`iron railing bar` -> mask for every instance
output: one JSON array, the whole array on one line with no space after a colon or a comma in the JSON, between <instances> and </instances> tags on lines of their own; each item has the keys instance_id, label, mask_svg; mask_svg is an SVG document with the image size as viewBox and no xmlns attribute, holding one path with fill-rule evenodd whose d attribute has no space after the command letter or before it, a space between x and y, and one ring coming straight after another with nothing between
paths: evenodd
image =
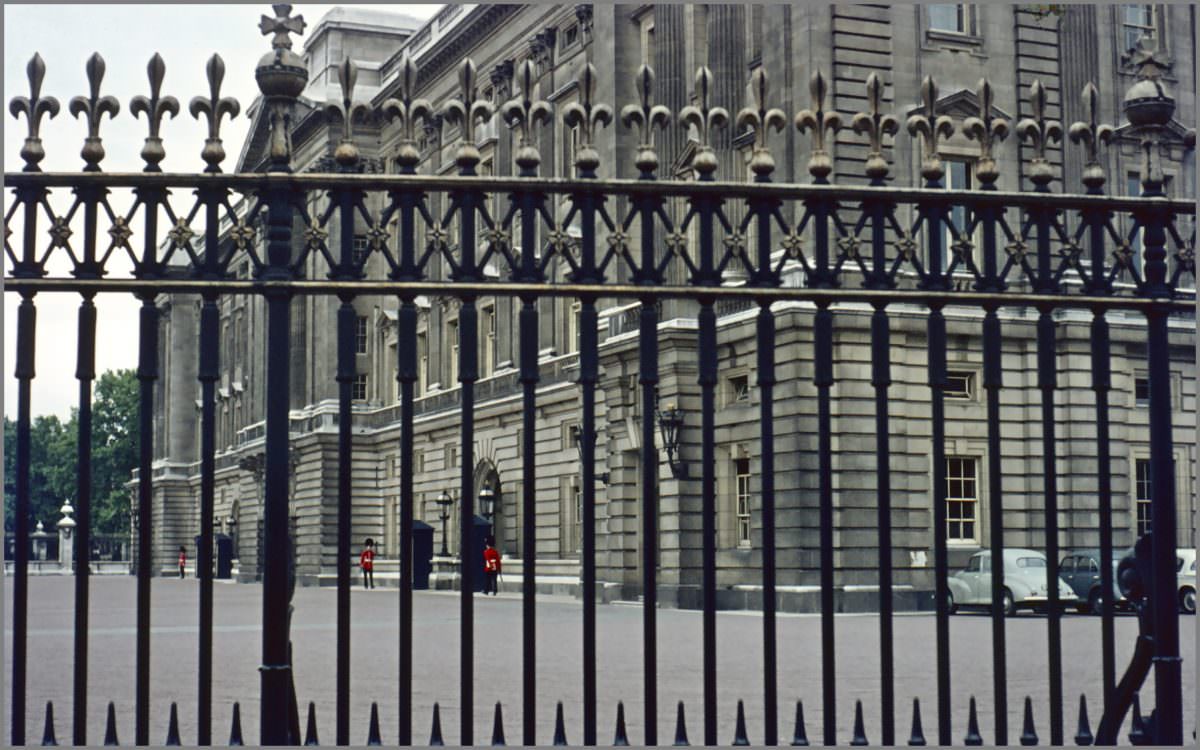
<instances>
[{"instance_id":1,"label":"iron railing bar","mask_svg":"<svg viewBox=\"0 0 1200 750\"><path fill-rule=\"evenodd\" d=\"M460 600L461 622L460 651L460 745L467 746L473 745L474 631L474 583L477 570L483 561L474 557L474 417L475 399L474 386L478 376L477 330L478 314L474 295L463 296L459 316L459 377L461 393L460 522ZM477 194L468 188L458 192L461 258L458 272L464 280L473 280L477 277L475 217ZM462 170L470 175L474 168L468 167Z\"/></svg>"},{"instance_id":2,"label":"iron railing bar","mask_svg":"<svg viewBox=\"0 0 1200 750\"><path fill-rule=\"evenodd\" d=\"M201 414L200 549L196 550L197 574L200 583L199 600L198 709L197 744L211 745L212 658L213 601L212 574L212 524L214 507L216 434L215 401L216 382L219 378L219 342L220 318L216 294L205 294L201 308L198 375L201 386ZM215 249L216 234L214 226L211 238Z\"/></svg>"},{"instance_id":3,"label":"iron railing bar","mask_svg":"<svg viewBox=\"0 0 1200 750\"><path fill-rule=\"evenodd\" d=\"M73 742L77 745L86 745L89 592L92 478L91 455L93 382L95 378L95 348L96 310L92 292L84 292L78 315L78 349L76 377L79 382L79 408L78 415L76 485L77 498L74 565L75 569ZM104 190L100 188L80 188L78 193L84 206L84 257L74 271L82 277L96 273L97 208Z\"/></svg>"},{"instance_id":4,"label":"iron railing bar","mask_svg":"<svg viewBox=\"0 0 1200 750\"><path fill-rule=\"evenodd\" d=\"M27 610L28 595L29 525L31 493L31 382L35 374L36 312L32 294L25 294L17 312L17 343L15 375L18 381L18 401L14 522L14 529L17 541L14 562L12 667L11 738L14 746L25 745L27 661ZM31 224L27 223L26 248L28 254L30 244ZM31 221L27 203L26 220Z\"/></svg>"},{"instance_id":5,"label":"iron railing bar","mask_svg":"<svg viewBox=\"0 0 1200 750\"><path fill-rule=\"evenodd\" d=\"M581 586L582 590L583 724L583 742L585 746L595 745L597 728L596 661L596 613L595 590L596 583L595 494L595 447L596 437L595 406L598 377L598 318L595 295L580 296L580 376L582 419L580 439L582 443L581 492L582 514ZM579 210L581 229L581 267L577 279L593 283L603 283L603 275L596 267L596 204L594 195L586 194L572 200L572 207ZM581 169L581 179L594 179L594 170Z\"/></svg>"},{"instance_id":6,"label":"iron railing bar","mask_svg":"<svg viewBox=\"0 0 1200 750\"><path fill-rule=\"evenodd\" d=\"M65 278L4 278L5 292L32 293L123 293L200 294L208 290L221 294L256 294L285 293L296 295L352 294L357 295L420 295L481 296L500 295L548 297L578 297L589 294L606 299L695 299L697 286L649 286L610 283L600 284L457 281L362 281L233 279L218 281L190 279L159 280L128 278L79 279ZM872 303L880 300L892 305L937 306L959 308L981 308L993 303L1000 307L1033 307L1048 305L1055 309L1147 310L1160 307L1166 314L1195 313L1195 299L1162 297L1109 297L1086 294L1042 295L1030 292L982 292L938 290L884 290L850 287L839 289L733 286L704 288L704 293L715 301L733 299L778 302Z\"/></svg>"},{"instance_id":7,"label":"iron railing bar","mask_svg":"<svg viewBox=\"0 0 1200 750\"><path fill-rule=\"evenodd\" d=\"M1130 211L1151 204L1168 213L1191 215L1197 213L1194 202L1157 196L1101 196L1085 194L1041 194L1012 191L982 191L893 186L880 187L809 183L702 181L674 181L609 179L587 182L568 177L525 177L495 176L313 173L296 174L266 173L221 174L116 172L88 173L51 172L5 172L4 183L11 188L98 187L157 187L191 189L217 186L242 192L265 190L332 190L349 187L370 192L404 188L436 192L471 191L515 193L531 189L547 193L610 196L646 195L745 199L769 197L784 200L803 200L815 198L854 202L884 199L903 204L915 203L980 206L1040 207L1060 209L1096 207Z\"/></svg>"},{"instance_id":8,"label":"iron railing bar","mask_svg":"<svg viewBox=\"0 0 1200 750\"><path fill-rule=\"evenodd\" d=\"M713 229L715 212L720 199L706 198L693 199L692 206L699 216L699 268L693 280L704 288L697 288L698 312L698 348L699 366L698 381L701 391L701 447L702 465L701 498L702 553L702 647L704 714L704 743L710 746L717 744L718 703L716 609L716 503L715 396L718 373L717 350L717 330L714 298L706 294L709 284L716 285ZM701 179L711 179L711 174L704 174Z\"/></svg>"},{"instance_id":9,"label":"iron railing bar","mask_svg":"<svg viewBox=\"0 0 1200 750\"><path fill-rule=\"evenodd\" d=\"M757 378L760 394L760 454L762 537L762 565L764 744L772 747L778 743L777 607L775 455L774 448L774 387L777 382L775 367L776 326L774 314L768 303L760 305L756 322ZM771 228L773 215L777 204L773 201L751 201L747 222L757 220L757 283L776 287L779 283L778 275L773 273L771 260L772 248ZM764 181L770 178L764 173L759 179Z\"/></svg>"},{"instance_id":10,"label":"iron railing bar","mask_svg":"<svg viewBox=\"0 0 1200 750\"><path fill-rule=\"evenodd\" d=\"M1116 682L1114 608L1114 587L1112 505L1111 456L1109 421L1108 392L1111 387L1111 371L1109 329L1103 311L1095 310L1091 329L1092 388L1096 399L1096 425L1097 487L1099 515L1102 619L1101 627L1103 708L1102 715L1107 714L1112 706Z\"/></svg>"}]
</instances>

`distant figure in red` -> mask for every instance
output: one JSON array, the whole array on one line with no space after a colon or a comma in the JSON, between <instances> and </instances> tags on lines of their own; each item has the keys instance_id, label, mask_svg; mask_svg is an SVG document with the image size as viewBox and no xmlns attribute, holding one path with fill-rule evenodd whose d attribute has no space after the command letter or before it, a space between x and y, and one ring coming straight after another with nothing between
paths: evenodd
<instances>
[{"instance_id":1,"label":"distant figure in red","mask_svg":"<svg viewBox=\"0 0 1200 750\"><path fill-rule=\"evenodd\" d=\"M374 542L372 538L365 539L364 549L360 555L360 566L363 572L363 581L365 589L373 589L374 585L373 576Z\"/></svg>"},{"instance_id":2,"label":"distant figure in red","mask_svg":"<svg viewBox=\"0 0 1200 750\"><path fill-rule=\"evenodd\" d=\"M498 594L498 579L501 569L500 553L494 548L494 539L490 536L485 539L485 549L483 553L484 573L485 573L484 594L490 593L494 596Z\"/></svg>"},{"instance_id":3,"label":"distant figure in red","mask_svg":"<svg viewBox=\"0 0 1200 750\"><path fill-rule=\"evenodd\" d=\"M185 569L187 558L185 546L181 545L179 549L178 568L179 566L179 576L182 580L185 576Z\"/></svg>"}]
</instances>

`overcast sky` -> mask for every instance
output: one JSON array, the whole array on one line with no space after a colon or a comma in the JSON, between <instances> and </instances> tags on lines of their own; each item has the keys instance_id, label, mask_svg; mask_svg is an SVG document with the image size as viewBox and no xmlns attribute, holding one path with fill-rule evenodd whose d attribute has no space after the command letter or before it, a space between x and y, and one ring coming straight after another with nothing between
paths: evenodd
<instances>
[{"instance_id":1,"label":"overcast sky","mask_svg":"<svg viewBox=\"0 0 1200 750\"><path fill-rule=\"evenodd\" d=\"M194 120L186 110L191 97L208 94L204 65L214 52L220 54L227 68L221 94L239 99L242 111L238 118L223 121L221 132L227 154L223 169L233 170L249 124L244 112L258 93L253 71L258 58L271 47L258 28L260 15L272 12L269 3L232 5L4 5L4 171L19 171L23 164L18 155L27 131L26 119L15 120L6 108L13 95L29 95L25 66L36 51L41 54L47 69L41 93L58 98L62 109L56 119L43 119L41 135L47 156L40 164L44 171L79 171L83 164L79 154L86 131L86 120L73 118L66 109L72 96L88 94L84 63L93 52L99 52L107 64L100 93L116 96L122 110L114 122L105 117L100 131L107 152L101 167L106 171L140 171L144 165L139 154L147 129L145 116L131 117L128 104L135 95L149 95L146 66L155 51L161 54L167 67L162 94L176 96L182 108L179 117L164 121L161 132L167 156L162 163L164 171L197 172L205 166L199 155L207 132L204 120ZM65 419L78 400L78 382L75 378L78 295L44 294L36 298L38 317L36 365L32 402L33 414L54 413ZM97 374L110 369L137 367L137 301L130 296L102 295L97 298L98 316ZM9 418L15 418L17 403L14 369L17 294L4 294L4 409ZM333 4L298 4L293 13L303 14L309 33ZM375 8L393 9L424 20L433 14L440 5L399 3ZM114 196L114 210L121 212L127 207L124 197ZM45 219L38 224L39 237L45 239ZM55 275L66 275L70 267L57 266ZM78 229L72 246L78 249L82 231ZM106 235L100 234L99 249L107 248ZM308 33L297 39L299 52ZM132 226L141 231L140 215ZM5 192L6 208L12 193Z\"/></svg>"}]
</instances>

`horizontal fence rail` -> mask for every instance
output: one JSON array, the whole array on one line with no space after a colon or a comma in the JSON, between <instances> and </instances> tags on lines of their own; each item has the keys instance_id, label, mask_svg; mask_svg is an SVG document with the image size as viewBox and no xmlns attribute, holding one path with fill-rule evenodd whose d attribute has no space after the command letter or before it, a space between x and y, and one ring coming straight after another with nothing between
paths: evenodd
<instances>
[{"instance_id":1,"label":"horizontal fence rail","mask_svg":"<svg viewBox=\"0 0 1200 750\"><path fill-rule=\"evenodd\" d=\"M99 95L105 64L97 54L86 63L91 95L73 98L69 111L87 120L83 173L42 173L39 122L58 113L58 101L40 94L45 67L39 56L29 63L30 96L14 98L10 110L29 119L24 172L4 174L12 196L5 214L6 291L17 294L16 538L29 538L31 393L38 294L79 293L78 549L90 540L91 416L98 294L132 294L142 302L138 331L141 447L137 480L137 620L135 744L149 744L154 396L159 384L159 295L199 294L197 369L200 392L198 744L212 744L213 523L216 464L215 400L222 367L220 302L233 294L260 297L265 310L265 455L246 463L262 496L261 744L300 744L302 720L289 638L296 573L289 505L297 460L289 445L293 299L306 295L336 296L337 506L336 744L357 740L350 723L350 580L356 297L385 294L398 302L399 556L403 572L413 565L418 296L457 298L461 529L472 527L478 494L475 460L481 298L506 297L520 304L517 333L523 434L522 744L535 744L537 721L535 488L540 474L533 415L538 408L540 299L578 300L581 640L582 704L557 707L553 745L567 745L564 711L579 716L582 745L603 742L597 685L596 558L599 431L597 417L601 315L612 300L632 300L626 329L635 331L640 395L643 741L658 745L658 485L664 452L671 478L694 488L699 528L702 690L698 735L704 745L720 744L717 606L716 408L719 380L718 319L730 309L754 315L761 480L764 742L780 743L776 609L777 580L776 385L799 378L775 365L779 303L811 303L817 468L815 474L821 621L821 743L839 744L834 581L835 514L833 405L835 336L850 304L869 306L879 560L881 739L897 743L895 675L889 433L891 314L916 309L924 316L931 432L936 678L935 743L982 744L974 696L966 713L951 684L945 402L948 383L947 309L979 312L989 460L991 560L1005 553L1001 423L1001 308L1023 308L1035 322L1043 472L1050 744L1066 742L1059 590L1055 407L1058 391L1056 311L1089 312L1101 526L1104 684L1097 690L1103 713L1094 738L1081 696L1076 743L1113 742L1131 707L1134 736L1161 744L1183 743L1177 603L1161 593L1175 580L1175 494L1172 452L1168 320L1195 310L1195 203L1164 197L1159 142L1169 117L1151 50L1142 50L1137 95L1125 99L1145 155L1141 197L1107 197L1097 150L1112 138L1112 127L1098 123L1095 87L1084 91L1091 119L1067 130L1088 156L1083 194L1053 194L1046 148L1064 129L1046 116L1046 92L1038 81L1028 91L1032 115L1014 126L1029 154L1028 191L1000 191L992 148L1010 129L993 109L990 83L978 85L978 114L962 124L980 149L976 190L944 189L940 145L956 126L936 111L937 85L928 77L920 88L924 107L904 124L921 149L921 187L888 186L890 147L901 121L881 111L882 84L874 74L867 81L868 106L850 124L870 145L865 186L833 185L829 138L844 123L826 108L827 81L814 73L809 106L791 117L772 107L764 71L751 76L752 104L732 116L714 101L715 83L707 67L696 72L696 102L674 113L653 102L653 70L637 71L638 101L619 110L596 100L597 70L587 63L577 79L579 99L556 114L577 133L573 178L541 177L536 134L556 122L551 104L521 94L498 109L479 96L475 63L462 61L458 96L443 105L436 125L458 125L454 175L420 175L415 125L433 122L433 105L418 97L416 63L403 57L401 91L374 112L404 135L393 158L398 174L364 174L353 125L357 113L374 109L353 99L356 70L348 59L339 68L343 96L320 111L343 135L321 172L295 173L292 114L308 75L288 36L305 28L285 4L261 22L276 51L256 69L270 141L263 174L223 174L220 122L241 106L219 93L225 65L216 55L208 62L210 96L193 99L188 110L209 123L204 174L162 174L159 123L180 104L160 92L166 68L157 54L148 68L152 95L133 99L129 111L150 121L142 172L104 173L100 124L119 115L117 99ZM1115 665L1108 396L1111 345L1106 313L1132 311L1146 318L1153 534L1143 535L1118 581L1140 618L1136 655L1118 684ZM694 301L701 465L692 472L665 435L685 419L659 400L661 300ZM11 740L26 745L29 545L15 545ZM462 565L458 741L475 745L475 566ZM398 602L397 741L413 745L413 579L404 573ZM87 744L89 570L76 564L72 739ZM990 576L995 743L1009 743L1003 565ZM476 128L498 116L513 128L518 176L480 176ZM653 132L670 124L697 135L690 180L658 180ZM770 142L790 122L810 140L809 184L776 184ZM602 134L618 126L638 131L637 180L600 177ZM753 132L752 182L719 181L715 131ZM1136 697L1154 661L1155 717L1142 719ZM1032 701L1025 697L1021 744L1037 744ZM856 705L851 745L871 740L861 704ZM909 745L926 744L919 703L914 698ZM751 742L740 699L732 733L735 746ZM808 745L802 705L797 701L791 744ZM308 703L303 744L319 743L315 706ZM613 745L629 744L623 703L617 705ZM379 707L372 703L366 744L380 744ZM684 704L678 703L674 744L688 744ZM496 704L490 742L505 744L502 706ZM532 62L515 71L523 92L534 91ZM440 710L435 703L429 745L443 744ZM46 705L43 745L55 743L53 709ZM460 559L475 555L471 533L460 534ZM229 745L243 742L235 703ZM180 742L174 703L166 745ZM117 741L113 704L104 741Z\"/></svg>"}]
</instances>

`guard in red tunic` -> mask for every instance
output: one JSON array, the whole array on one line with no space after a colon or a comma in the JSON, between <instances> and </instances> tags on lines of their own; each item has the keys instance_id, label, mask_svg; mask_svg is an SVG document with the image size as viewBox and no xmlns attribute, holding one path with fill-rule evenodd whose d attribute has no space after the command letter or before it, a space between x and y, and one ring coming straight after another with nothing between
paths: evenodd
<instances>
[{"instance_id":1,"label":"guard in red tunic","mask_svg":"<svg viewBox=\"0 0 1200 750\"><path fill-rule=\"evenodd\" d=\"M485 576L484 595L490 593L494 596L498 594L498 579L501 569L501 564L500 553L494 548L494 539L489 536L485 541L485 549L483 553L484 570Z\"/></svg>"},{"instance_id":2,"label":"guard in red tunic","mask_svg":"<svg viewBox=\"0 0 1200 750\"><path fill-rule=\"evenodd\" d=\"M364 548L360 555L360 566L363 572L363 581L365 589L373 589L374 585L373 576L374 542L372 538L366 538Z\"/></svg>"},{"instance_id":3,"label":"guard in red tunic","mask_svg":"<svg viewBox=\"0 0 1200 750\"><path fill-rule=\"evenodd\" d=\"M179 576L182 580L185 576L185 568L187 560L186 547L181 545L179 549L178 568L179 566Z\"/></svg>"}]
</instances>

